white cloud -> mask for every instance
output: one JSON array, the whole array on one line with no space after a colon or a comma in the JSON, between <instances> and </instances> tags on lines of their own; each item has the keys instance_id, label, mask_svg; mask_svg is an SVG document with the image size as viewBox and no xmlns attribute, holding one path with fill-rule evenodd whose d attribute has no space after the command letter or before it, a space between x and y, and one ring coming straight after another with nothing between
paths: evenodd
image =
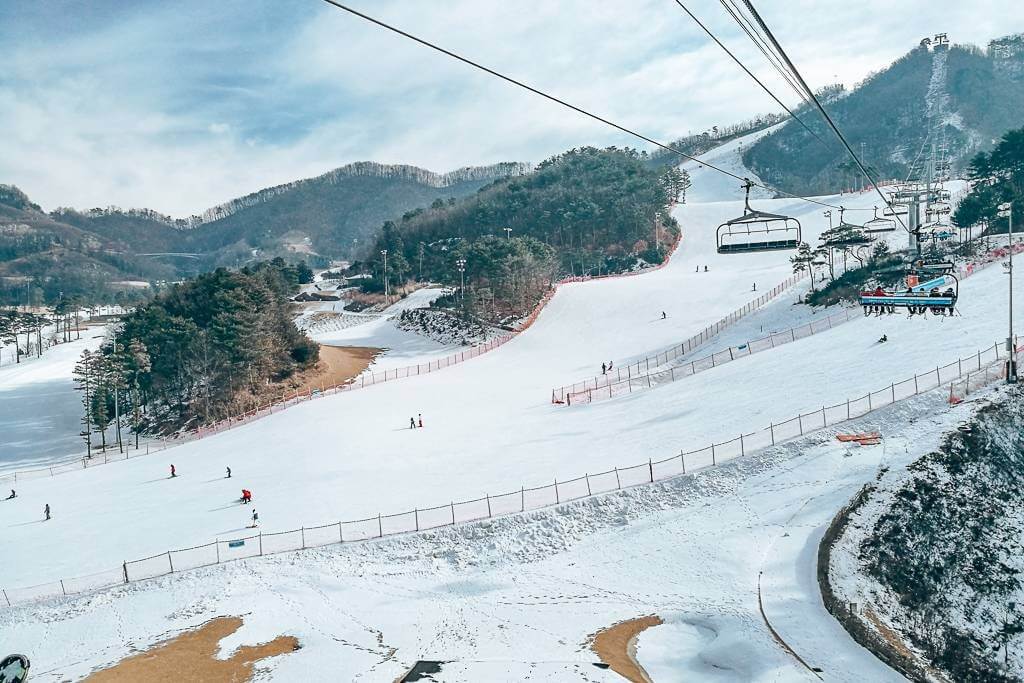
<instances>
[{"instance_id":1,"label":"white cloud","mask_svg":"<svg viewBox=\"0 0 1024 683\"><path fill-rule=\"evenodd\" d=\"M137 13L96 31L55 37L53 43L5 38L0 51L0 126L4 132L0 181L16 183L44 206L144 205L173 215L187 215L239 195L362 159L414 164L437 170L504 160L538 160L575 145L641 144L622 134L332 8L311 10L304 5L248 2ZM520 0L452 0L444 3L409 0L359 0L358 8L655 138L666 139L778 108L669 0ZM989 0L984 10L954 2L863 0L857 3L798 0L761 6L761 11L813 87L840 80L851 84L908 51L925 35L954 27L953 41L981 42L1014 29L1005 24L1017 3ZM687 2L787 103L796 99L714 0ZM243 14L256 6L263 14L253 17Z\"/></svg>"}]
</instances>

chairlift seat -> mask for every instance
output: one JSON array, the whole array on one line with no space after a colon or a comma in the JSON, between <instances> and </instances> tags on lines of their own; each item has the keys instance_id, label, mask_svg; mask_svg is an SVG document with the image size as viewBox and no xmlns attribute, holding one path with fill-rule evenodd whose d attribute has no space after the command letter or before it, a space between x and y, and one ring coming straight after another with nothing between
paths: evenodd
<instances>
[{"instance_id":1,"label":"chairlift seat","mask_svg":"<svg viewBox=\"0 0 1024 683\"><path fill-rule=\"evenodd\" d=\"M801 241L801 226L799 221L792 217L752 209L749 204L749 193L754 184L747 179L744 186L746 192L743 215L722 223L716 232L717 253L748 253L752 252L797 249Z\"/></svg>"}]
</instances>

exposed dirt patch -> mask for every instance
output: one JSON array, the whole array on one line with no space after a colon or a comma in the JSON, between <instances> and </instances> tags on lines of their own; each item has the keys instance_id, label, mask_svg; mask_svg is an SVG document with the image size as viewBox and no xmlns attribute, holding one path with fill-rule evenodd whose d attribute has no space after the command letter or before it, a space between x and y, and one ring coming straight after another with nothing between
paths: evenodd
<instances>
[{"instance_id":1,"label":"exposed dirt patch","mask_svg":"<svg viewBox=\"0 0 1024 683\"><path fill-rule=\"evenodd\" d=\"M341 384L357 376L365 370L382 351L382 349L370 347L345 347L320 345L320 359L315 368L296 378L297 387L299 391L318 390Z\"/></svg>"},{"instance_id":2,"label":"exposed dirt patch","mask_svg":"<svg viewBox=\"0 0 1024 683\"><path fill-rule=\"evenodd\" d=\"M156 644L144 652L125 658L112 666L92 674L85 679L91 683L134 683L138 681L202 681L206 683L241 683L252 680L254 665L260 660L284 654L299 649L299 640L293 636L279 636L268 643L241 646L227 659L217 659L217 647L221 640L238 630L243 625L240 617L217 617L196 628Z\"/></svg>"},{"instance_id":3,"label":"exposed dirt patch","mask_svg":"<svg viewBox=\"0 0 1024 683\"><path fill-rule=\"evenodd\" d=\"M652 683L647 673L636 659L636 641L639 634L651 627L664 623L661 617L653 614L616 623L588 637L590 647L604 663L608 664L611 669L633 683Z\"/></svg>"}]
</instances>

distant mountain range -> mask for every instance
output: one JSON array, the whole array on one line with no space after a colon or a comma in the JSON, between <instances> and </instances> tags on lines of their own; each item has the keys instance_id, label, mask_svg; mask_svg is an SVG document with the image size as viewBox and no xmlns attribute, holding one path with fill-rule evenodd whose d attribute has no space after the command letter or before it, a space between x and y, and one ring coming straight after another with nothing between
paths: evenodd
<instances>
[{"instance_id":1,"label":"distant mountain range","mask_svg":"<svg viewBox=\"0 0 1024 683\"><path fill-rule=\"evenodd\" d=\"M280 255L302 256L314 264L357 255L361 246L369 245L384 222L436 202L462 198L498 179L530 173L532 166L524 163L503 163L481 167L466 167L442 175L412 166L357 162L315 177L269 188L227 202L193 217L176 219L148 209L99 208L86 211L61 208L46 214L15 186L0 185L0 301L24 302L26 297L51 300L60 293L91 296L109 292L112 282L170 279L223 265L230 266Z\"/></svg>"},{"instance_id":2,"label":"distant mountain range","mask_svg":"<svg viewBox=\"0 0 1024 683\"><path fill-rule=\"evenodd\" d=\"M924 163L935 145L936 156L949 159L954 176L978 151L990 149L1003 133L1024 124L1024 35L1015 35L994 40L984 50L971 45L951 45L941 40L928 39L884 70L872 75L852 91L833 94L825 106L856 152L879 178L903 178L924 175ZM771 185L794 193L821 193L859 185L860 178L848 155L818 113L803 106L796 114L827 143L823 145L793 121L744 150L745 164Z\"/></svg>"}]
</instances>

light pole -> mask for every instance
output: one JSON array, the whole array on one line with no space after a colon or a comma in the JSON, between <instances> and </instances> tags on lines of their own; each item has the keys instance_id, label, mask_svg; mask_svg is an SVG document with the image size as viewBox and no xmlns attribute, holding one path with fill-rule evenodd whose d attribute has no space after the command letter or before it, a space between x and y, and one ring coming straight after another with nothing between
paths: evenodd
<instances>
[{"instance_id":1,"label":"light pole","mask_svg":"<svg viewBox=\"0 0 1024 683\"><path fill-rule=\"evenodd\" d=\"M117 368L118 361L117 354L117 330L113 329L113 362L115 365L115 373L113 385L114 393L114 405L116 432L117 441L120 453L124 452L121 435L121 427L119 409L119 392L120 374Z\"/></svg>"},{"instance_id":2,"label":"light pole","mask_svg":"<svg viewBox=\"0 0 1024 683\"><path fill-rule=\"evenodd\" d=\"M506 233L507 240L510 240L510 236L512 231L512 227L505 227L504 230Z\"/></svg>"},{"instance_id":3,"label":"light pole","mask_svg":"<svg viewBox=\"0 0 1024 683\"><path fill-rule=\"evenodd\" d=\"M999 216L1008 218L1009 258L1008 264L1009 286L1008 313L1008 335L1006 343L1008 358L1006 366L1006 384L1013 384L1017 382L1016 347L1014 338L1013 323L1013 240L1012 203L1006 202L998 206Z\"/></svg>"},{"instance_id":4,"label":"light pole","mask_svg":"<svg viewBox=\"0 0 1024 683\"><path fill-rule=\"evenodd\" d=\"M383 272L385 295L386 301L389 301L389 289L387 273L387 256L388 250L384 249L380 252L383 257Z\"/></svg>"},{"instance_id":5,"label":"light pole","mask_svg":"<svg viewBox=\"0 0 1024 683\"><path fill-rule=\"evenodd\" d=\"M464 276L466 263L466 259L461 258L456 261L457 267L460 273L460 296L464 307L465 296L464 298Z\"/></svg>"}]
</instances>

